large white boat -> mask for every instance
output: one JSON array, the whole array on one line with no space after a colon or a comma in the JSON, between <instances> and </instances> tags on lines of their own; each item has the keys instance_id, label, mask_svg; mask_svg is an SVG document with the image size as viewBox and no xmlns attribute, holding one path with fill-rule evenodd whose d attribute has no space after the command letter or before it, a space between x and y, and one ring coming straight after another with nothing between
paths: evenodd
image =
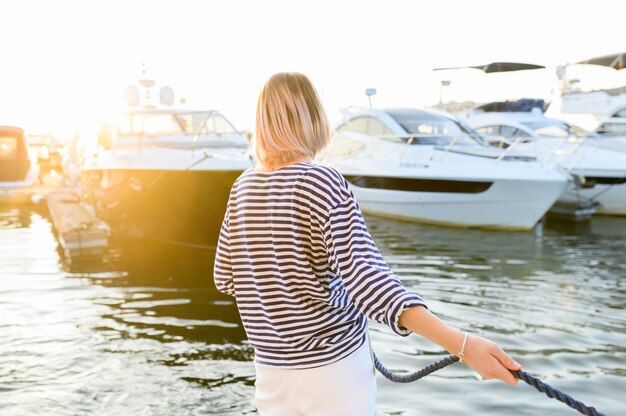
<instances>
[{"instance_id":1,"label":"large white boat","mask_svg":"<svg viewBox=\"0 0 626 416\"><path fill-rule=\"evenodd\" d=\"M84 168L81 177L87 200L92 203L99 217L108 223L114 233L201 248L215 248L231 187L236 178L253 163L249 154L247 137L239 131L218 111L199 111L176 108L169 105L151 106L135 106L118 115L109 133L102 134L103 141L111 141L109 149L103 152Z\"/></svg>"},{"instance_id":2,"label":"large white boat","mask_svg":"<svg viewBox=\"0 0 626 416\"><path fill-rule=\"evenodd\" d=\"M587 130L610 136L626 136L626 85L623 85L623 78L618 75L626 68L626 52L621 52L557 66L556 72L559 82L559 86L552 89L553 93L548 104L541 100L531 100L525 99L515 100L519 105L517 111L525 111L528 105L534 106L541 101L541 110L548 116L580 126ZM614 88L602 88L590 89L589 84L583 89L580 77L575 77L576 71L595 67L610 68L615 70ZM472 69L481 70L486 73L497 73L517 71L525 71L546 68L541 65L511 62L495 62L485 65L456 67L452 68L435 68L434 71L449 70ZM457 103L440 103L438 107L457 113L457 109L469 110L474 107L461 106ZM498 111L497 106L501 103L487 103L492 107L491 111ZM601 77L604 82L607 74L605 70ZM510 109L512 103L506 103ZM550 95L546 90L545 96ZM445 85L449 85L449 79Z\"/></svg>"},{"instance_id":3,"label":"large white boat","mask_svg":"<svg viewBox=\"0 0 626 416\"><path fill-rule=\"evenodd\" d=\"M560 81L560 90L552 100L546 111L546 115L575 123L591 131L614 133L613 129L618 128L620 132L626 135L626 131L620 121L626 119L626 85L619 86L614 88L596 89L583 89L580 85L580 79L571 77L576 65L589 65L609 68L622 71L626 66L626 52L612 54L596 57L558 67L557 75Z\"/></svg>"},{"instance_id":4,"label":"large white boat","mask_svg":"<svg viewBox=\"0 0 626 416\"><path fill-rule=\"evenodd\" d=\"M531 157L502 155L500 151L487 145L480 136L451 116L441 112L413 109L349 109L344 112L344 119L335 130L333 140L323 160L337 169L350 182L362 209L373 214L422 222L471 227L506 229L532 229L554 203L568 185L568 176L558 169L551 169L539 164Z\"/></svg>"},{"instance_id":5,"label":"large white boat","mask_svg":"<svg viewBox=\"0 0 626 416\"><path fill-rule=\"evenodd\" d=\"M545 116L539 107L521 106L517 104L528 99L516 100L486 104L468 112L466 116L469 124L482 135L492 140L503 140L509 143L518 140L523 142L539 139L553 139L558 142L560 138L570 142L577 141L585 141L591 145L619 151L626 151L626 137L620 137L617 131L601 133L589 131L565 120ZM513 105L515 109L526 107L526 111L510 111L506 110L509 105ZM626 130L626 117L623 125ZM544 101L542 100L529 100L533 101Z\"/></svg>"},{"instance_id":6,"label":"large white boat","mask_svg":"<svg viewBox=\"0 0 626 416\"><path fill-rule=\"evenodd\" d=\"M30 200L32 192L32 187L38 182L39 171L37 161L33 155L29 148L27 136L22 128L11 126L0 126L0 203L26 202Z\"/></svg>"},{"instance_id":7,"label":"large white boat","mask_svg":"<svg viewBox=\"0 0 626 416\"><path fill-rule=\"evenodd\" d=\"M597 214L616 215L626 215L626 142L621 139L605 138L563 121L545 117L540 111L520 112L501 112L473 112L467 119L468 124L487 138L489 142L497 146L507 145L509 154L521 153L535 155L543 164L561 166L571 173L584 178L588 185L583 188L568 188L560 197L558 201L571 204L595 205Z\"/></svg>"}]
</instances>

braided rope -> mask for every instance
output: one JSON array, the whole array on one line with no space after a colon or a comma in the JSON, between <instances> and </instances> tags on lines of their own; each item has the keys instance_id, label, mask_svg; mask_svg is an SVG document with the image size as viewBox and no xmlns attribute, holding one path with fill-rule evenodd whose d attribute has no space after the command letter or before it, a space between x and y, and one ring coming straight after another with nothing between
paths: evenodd
<instances>
[{"instance_id":1,"label":"braided rope","mask_svg":"<svg viewBox=\"0 0 626 416\"><path fill-rule=\"evenodd\" d=\"M377 356L373 354L374 363L377 370L386 378L397 383L407 383L416 381L432 373L456 362L459 361L459 358L451 355L424 368L416 372L404 375L397 374L393 373L388 369L382 365Z\"/></svg>"},{"instance_id":2,"label":"braided rope","mask_svg":"<svg viewBox=\"0 0 626 416\"><path fill-rule=\"evenodd\" d=\"M521 370L509 370L514 376L532 386L540 392L544 393L547 397L552 398L564 403L582 414L589 416L606 416L598 411L593 407L590 407L559 390L554 388ZM386 378L393 382L400 383L407 383L416 381L440 369L459 361L458 357L451 355L424 368L416 372L402 375L394 373L385 367L374 353L373 358L376 369Z\"/></svg>"},{"instance_id":3,"label":"braided rope","mask_svg":"<svg viewBox=\"0 0 626 416\"><path fill-rule=\"evenodd\" d=\"M576 400L570 396L563 392L548 385L537 378L532 376L521 370L509 370L514 376L532 386L540 392L544 393L547 397L552 398L564 403L570 407L576 410L580 413L589 416L603 416L605 415L597 411L594 407L590 407L581 402Z\"/></svg>"}]
</instances>

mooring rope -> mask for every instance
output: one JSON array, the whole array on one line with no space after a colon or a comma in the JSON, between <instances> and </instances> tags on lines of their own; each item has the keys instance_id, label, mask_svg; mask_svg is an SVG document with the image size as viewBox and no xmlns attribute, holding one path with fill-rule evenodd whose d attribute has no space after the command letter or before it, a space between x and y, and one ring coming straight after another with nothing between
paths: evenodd
<instances>
[{"instance_id":1,"label":"mooring rope","mask_svg":"<svg viewBox=\"0 0 626 416\"><path fill-rule=\"evenodd\" d=\"M532 386L540 392L544 393L547 397L552 398L564 403L582 414L589 416L606 416L598 411L593 407L590 407L559 390L554 388L521 370L509 370L514 376ZM386 378L393 382L402 383L407 383L416 381L436 371L459 361L458 357L451 355L424 368L413 373L401 375L392 372L381 364L377 356L373 353L373 358L376 369Z\"/></svg>"},{"instance_id":2,"label":"mooring rope","mask_svg":"<svg viewBox=\"0 0 626 416\"><path fill-rule=\"evenodd\" d=\"M397 383L408 383L416 381L434 372L454 363L459 361L458 357L451 355L424 368L416 372L404 375L396 374L392 372L382 365L375 353L373 355L374 363L377 370L386 378Z\"/></svg>"}]
</instances>

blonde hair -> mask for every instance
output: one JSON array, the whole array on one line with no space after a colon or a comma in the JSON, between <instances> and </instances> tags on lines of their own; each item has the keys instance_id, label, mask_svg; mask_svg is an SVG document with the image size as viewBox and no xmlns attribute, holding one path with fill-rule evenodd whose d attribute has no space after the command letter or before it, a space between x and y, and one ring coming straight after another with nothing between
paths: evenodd
<instances>
[{"instance_id":1,"label":"blonde hair","mask_svg":"<svg viewBox=\"0 0 626 416\"><path fill-rule=\"evenodd\" d=\"M327 117L317 93L309 79L301 73L287 72L274 74L265 84L258 98L256 117L255 140L255 149L258 160L264 165L270 167L308 156L312 157L327 146L330 139L330 130Z\"/></svg>"}]
</instances>

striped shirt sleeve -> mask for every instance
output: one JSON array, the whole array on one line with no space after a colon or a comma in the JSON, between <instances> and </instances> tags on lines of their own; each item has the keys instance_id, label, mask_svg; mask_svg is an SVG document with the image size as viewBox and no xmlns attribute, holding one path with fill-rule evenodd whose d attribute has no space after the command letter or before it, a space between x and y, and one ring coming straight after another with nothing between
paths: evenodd
<instances>
[{"instance_id":1,"label":"striped shirt sleeve","mask_svg":"<svg viewBox=\"0 0 626 416\"><path fill-rule=\"evenodd\" d=\"M219 236L214 265L214 281L217 289L221 292L228 295L233 296L235 295L233 280L233 274L231 260L229 225L230 210L227 208L226 213L221 228Z\"/></svg>"},{"instance_id":2,"label":"striped shirt sleeve","mask_svg":"<svg viewBox=\"0 0 626 416\"><path fill-rule=\"evenodd\" d=\"M361 312L374 321L387 325L396 333L403 336L410 334L409 330L399 325L399 318L403 311L418 305L426 306L424 301L419 295L404 288L398 277L390 269L384 260L368 231L357 203L351 191L347 189L348 196L329 210L328 217L323 229L331 270L340 276L351 300Z\"/></svg>"}]
</instances>

